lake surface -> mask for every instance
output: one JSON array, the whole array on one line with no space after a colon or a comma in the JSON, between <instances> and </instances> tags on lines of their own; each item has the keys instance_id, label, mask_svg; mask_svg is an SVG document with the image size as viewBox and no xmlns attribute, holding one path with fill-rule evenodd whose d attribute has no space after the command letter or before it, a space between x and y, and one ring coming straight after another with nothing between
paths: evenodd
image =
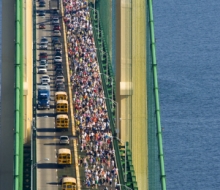
<instances>
[{"instance_id":1,"label":"lake surface","mask_svg":"<svg viewBox=\"0 0 220 190\"><path fill-rule=\"evenodd\" d=\"M166 0L154 0L154 8L155 34L156 40L159 85L161 113L162 115L163 141L165 156L165 165L167 180L167 190L215 190L220 189L220 150L218 146L220 145L220 38L220 0L207 1L203 0L186 0L182 1Z\"/></svg>"}]
</instances>

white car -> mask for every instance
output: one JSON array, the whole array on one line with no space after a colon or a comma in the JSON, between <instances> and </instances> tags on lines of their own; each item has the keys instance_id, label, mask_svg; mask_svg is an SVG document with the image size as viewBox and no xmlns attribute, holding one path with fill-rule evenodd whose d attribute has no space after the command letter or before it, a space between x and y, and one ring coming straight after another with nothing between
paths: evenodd
<instances>
[{"instance_id":1,"label":"white car","mask_svg":"<svg viewBox=\"0 0 220 190\"><path fill-rule=\"evenodd\" d=\"M65 82L65 80L64 76L60 75L62 76L57 76L55 81L56 83L59 82Z\"/></svg>"},{"instance_id":2,"label":"white car","mask_svg":"<svg viewBox=\"0 0 220 190\"><path fill-rule=\"evenodd\" d=\"M41 82L41 86L48 86L48 83L46 82L42 83Z\"/></svg>"},{"instance_id":3,"label":"white car","mask_svg":"<svg viewBox=\"0 0 220 190\"><path fill-rule=\"evenodd\" d=\"M69 137L67 136L60 136L59 144L64 144L69 145Z\"/></svg>"},{"instance_id":4,"label":"white car","mask_svg":"<svg viewBox=\"0 0 220 190\"><path fill-rule=\"evenodd\" d=\"M53 36L60 37L61 36L61 32L58 30L54 30L53 32Z\"/></svg>"},{"instance_id":5,"label":"white car","mask_svg":"<svg viewBox=\"0 0 220 190\"><path fill-rule=\"evenodd\" d=\"M52 20L52 24L59 24L59 18L53 18Z\"/></svg>"},{"instance_id":6,"label":"white car","mask_svg":"<svg viewBox=\"0 0 220 190\"><path fill-rule=\"evenodd\" d=\"M54 61L55 62L62 62L62 57L60 56L55 56Z\"/></svg>"},{"instance_id":7,"label":"white car","mask_svg":"<svg viewBox=\"0 0 220 190\"><path fill-rule=\"evenodd\" d=\"M47 75L43 75L42 77L41 75L40 81L41 79L41 83L46 83L50 84L50 77Z\"/></svg>"},{"instance_id":8,"label":"white car","mask_svg":"<svg viewBox=\"0 0 220 190\"><path fill-rule=\"evenodd\" d=\"M41 39L39 48L42 50L47 50L48 46L48 39L46 37L42 37L42 39Z\"/></svg>"},{"instance_id":9,"label":"white car","mask_svg":"<svg viewBox=\"0 0 220 190\"><path fill-rule=\"evenodd\" d=\"M38 69L38 74L47 74L47 70L46 66L39 66Z\"/></svg>"}]
</instances>

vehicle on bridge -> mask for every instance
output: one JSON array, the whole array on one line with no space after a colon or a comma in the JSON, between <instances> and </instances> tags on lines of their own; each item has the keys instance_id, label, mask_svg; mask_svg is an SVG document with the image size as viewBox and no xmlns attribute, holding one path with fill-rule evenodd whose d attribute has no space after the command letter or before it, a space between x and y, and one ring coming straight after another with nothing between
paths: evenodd
<instances>
[{"instance_id":1,"label":"vehicle on bridge","mask_svg":"<svg viewBox=\"0 0 220 190\"><path fill-rule=\"evenodd\" d=\"M56 24L53 26L53 30L59 30L60 32L61 28L59 24Z\"/></svg>"},{"instance_id":2,"label":"vehicle on bridge","mask_svg":"<svg viewBox=\"0 0 220 190\"><path fill-rule=\"evenodd\" d=\"M58 100L56 103L56 112L57 114L61 114L66 113L67 115L68 111L68 101L66 100Z\"/></svg>"},{"instance_id":3,"label":"vehicle on bridge","mask_svg":"<svg viewBox=\"0 0 220 190\"><path fill-rule=\"evenodd\" d=\"M51 13L59 13L60 5L59 0L50 0L49 6L50 4L50 9Z\"/></svg>"},{"instance_id":4,"label":"vehicle on bridge","mask_svg":"<svg viewBox=\"0 0 220 190\"><path fill-rule=\"evenodd\" d=\"M40 61L40 65L48 67L48 64L47 59L41 59Z\"/></svg>"},{"instance_id":5,"label":"vehicle on bridge","mask_svg":"<svg viewBox=\"0 0 220 190\"><path fill-rule=\"evenodd\" d=\"M45 0L40 0L39 3L39 7L45 7L46 5L46 4Z\"/></svg>"},{"instance_id":6,"label":"vehicle on bridge","mask_svg":"<svg viewBox=\"0 0 220 190\"><path fill-rule=\"evenodd\" d=\"M76 179L72 177L64 177L61 179L62 189L63 190L76 190Z\"/></svg>"},{"instance_id":7,"label":"vehicle on bridge","mask_svg":"<svg viewBox=\"0 0 220 190\"><path fill-rule=\"evenodd\" d=\"M38 66L38 74L47 74L47 69L46 65L42 65Z\"/></svg>"},{"instance_id":8,"label":"vehicle on bridge","mask_svg":"<svg viewBox=\"0 0 220 190\"><path fill-rule=\"evenodd\" d=\"M45 29L45 25L46 24L43 23L39 24L39 29Z\"/></svg>"},{"instance_id":9,"label":"vehicle on bridge","mask_svg":"<svg viewBox=\"0 0 220 190\"><path fill-rule=\"evenodd\" d=\"M46 83L50 84L50 76L48 75L42 75L40 79L41 81L41 83Z\"/></svg>"},{"instance_id":10,"label":"vehicle on bridge","mask_svg":"<svg viewBox=\"0 0 220 190\"><path fill-rule=\"evenodd\" d=\"M65 91L65 84L61 82L59 83L57 83L56 87L56 91Z\"/></svg>"},{"instance_id":11,"label":"vehicle on bridge","mask_svg":"<svg viewBox=\"0 0 220 190\"><path fill-rule=\"evenodd\" d=\"M49 85L45 86L46 85L40 85L38 88L38 103L37 105L38 109L50 109L50 87Z\"/></svg>"},{"instance_id":12,"label":"vehicle on bridge","mask_svg":"<svg viewBox=\"0 0 220 190\"><path fill-rule=\"evenodd\" d=\"M62 148L58 150L57 160L57 164L70 166L72 164L72 160L71 156L72 158L71 154L71 150L66 148Z\"/></svg>"},{"instance_id":13,"label":"vehicle on bridge","mask_svg":"<svg viewBox=\"0 0 220 190\"><path fill-rule=\"evenodd\" d=\"M45 52L40 52L39 55L39 60L47 60L48 56L49 55Z\"/></svg>"},{"instance_id":14,"label":"vehicle on bridge","mask_svg":"<svg viewBox=\"0 0 220 190\"><path fill-rule=\"evenodd\" d=\"M55 76L63 76L64 72L63 74L63 69L61 68L56 68L55 72ZM64 81L59 81L62 82ZM58 82L57 81L57 83L58 83Z\"/></svg>"},{"instance_id":15,"label":"vehicle on bridge","mask_svg":"<svg viewBox=\"0 0 220 190\"><path fill-rule=\"evenodd\" d=\"M55 101L57 102L59 100L68 100L68 98L67 93L62 91L63 92L56 92L55 95Z\"/></svg>"},{"instance_id":16,"label":"vehicle on bridge","mask_svg":"<svg viewBox=\"0 0 220 190\"><path fill-rule=\"evenodd\" d=\"M40 10L38 13L38 16L45 17L46 14L44 10Z\"/></svg>"},{"instance_id":17,"label":"vehicle on bridge","mask_svg":"<svg viewBox=\"0 0 220 190\"><path fill-rule=\"evenodd\" d=\"M64 114L60 114L56 116L56 129L60 130L64 130L68 131L69 125L69 120L68 115Z\"/></svg>"},{"instance_id":18,"label":"vehicle on bridge","mask_svg":"<svg viewBox=\"0 0 220 190\"><path fill-rule=\"evenodd\" d=\"M57 37L61 37L61 33L60 30L54 30L53 32L53 36Z\"/></svg>"}]
</instances>

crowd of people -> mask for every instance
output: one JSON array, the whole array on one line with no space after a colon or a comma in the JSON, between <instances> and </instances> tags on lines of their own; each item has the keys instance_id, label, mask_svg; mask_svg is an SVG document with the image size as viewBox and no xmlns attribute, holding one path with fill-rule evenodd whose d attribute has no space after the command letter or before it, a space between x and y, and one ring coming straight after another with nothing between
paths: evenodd
<instances>
[{"instance_id":1,"label":"crowd of people","mask_svg":"<svg viewBox=\"0 0 220 190\"><path fill-rule=\"evenodd\" d=\"M107 190L117 188L118 178L118 169L115 162L115 154L112 142L112 134L110 128L110 124L106 107L104 93L101 79L99 71L99 66L97 61L96 50L89 10L88 2L85 0L63 0L64 10L64 20L67 31L68 55L70 68L72 72L71 79L74 97L73 97L75 113L74 115L76 124L79 134L79 141L80 151L85 153L86 156L79 158L79 166L84 168L85 176L84 185L89 188L95 188Z\"/></svg>"}]
</instances>

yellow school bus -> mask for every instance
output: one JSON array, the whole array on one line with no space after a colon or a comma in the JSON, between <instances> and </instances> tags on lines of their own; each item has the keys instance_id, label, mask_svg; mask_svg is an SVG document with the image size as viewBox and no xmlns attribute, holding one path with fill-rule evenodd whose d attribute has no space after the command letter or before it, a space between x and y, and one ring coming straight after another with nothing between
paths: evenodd
<instances>
[{"instance_id":1,"label":"yellow school bus","mask_svg":"<svg viewBox=\"0 0 220 190\"><path fill-rule=\"evenodd\" d=\"M56 103L56 113L59 114L68 113L68 101L66 100L58 100Z\"/></svg>"},{"instance_id":2,"label":"yellow school bus","mask_svg":"<svg viewBox=\"0 0 220 190\"><path fill-rule=\"evenodd\" d=\"M71 150L66 148L62 148L58 150L57 161L58 164L65 165L71 165L72 161L71 156Z\"/></svg>"},{"instance_id":3,"label":"yellow school bus","mask_svg":"<svg viewBox=\"0 0 220 190\"><path fill-rule=\"evenodd\" d=\"M72 177L63 177L62 182L62 190L76 190L76 179Z\"/></svg>"},{"instance_id":4,"label":"yellow school bus","mask_svg":"<svg viewBox=\"0 0 220 190\"><path fill-rule=\"evenodd\" d=\"M68 100L68 97L66 92L56 92L55 95L55 101L57 102L59 100Z\"/></svg>"},{"instance_id":5,"label":"yellow school bus","mask_svg":"<svg viewBox=\"0 0 220 190\"><path fill-rule=\"evenodd\" d=\"M68 115L64 114L58 114L56 117L56 129L61 129L68 130L69 126L69 120Z\"/></svg>"}]
</instances>

